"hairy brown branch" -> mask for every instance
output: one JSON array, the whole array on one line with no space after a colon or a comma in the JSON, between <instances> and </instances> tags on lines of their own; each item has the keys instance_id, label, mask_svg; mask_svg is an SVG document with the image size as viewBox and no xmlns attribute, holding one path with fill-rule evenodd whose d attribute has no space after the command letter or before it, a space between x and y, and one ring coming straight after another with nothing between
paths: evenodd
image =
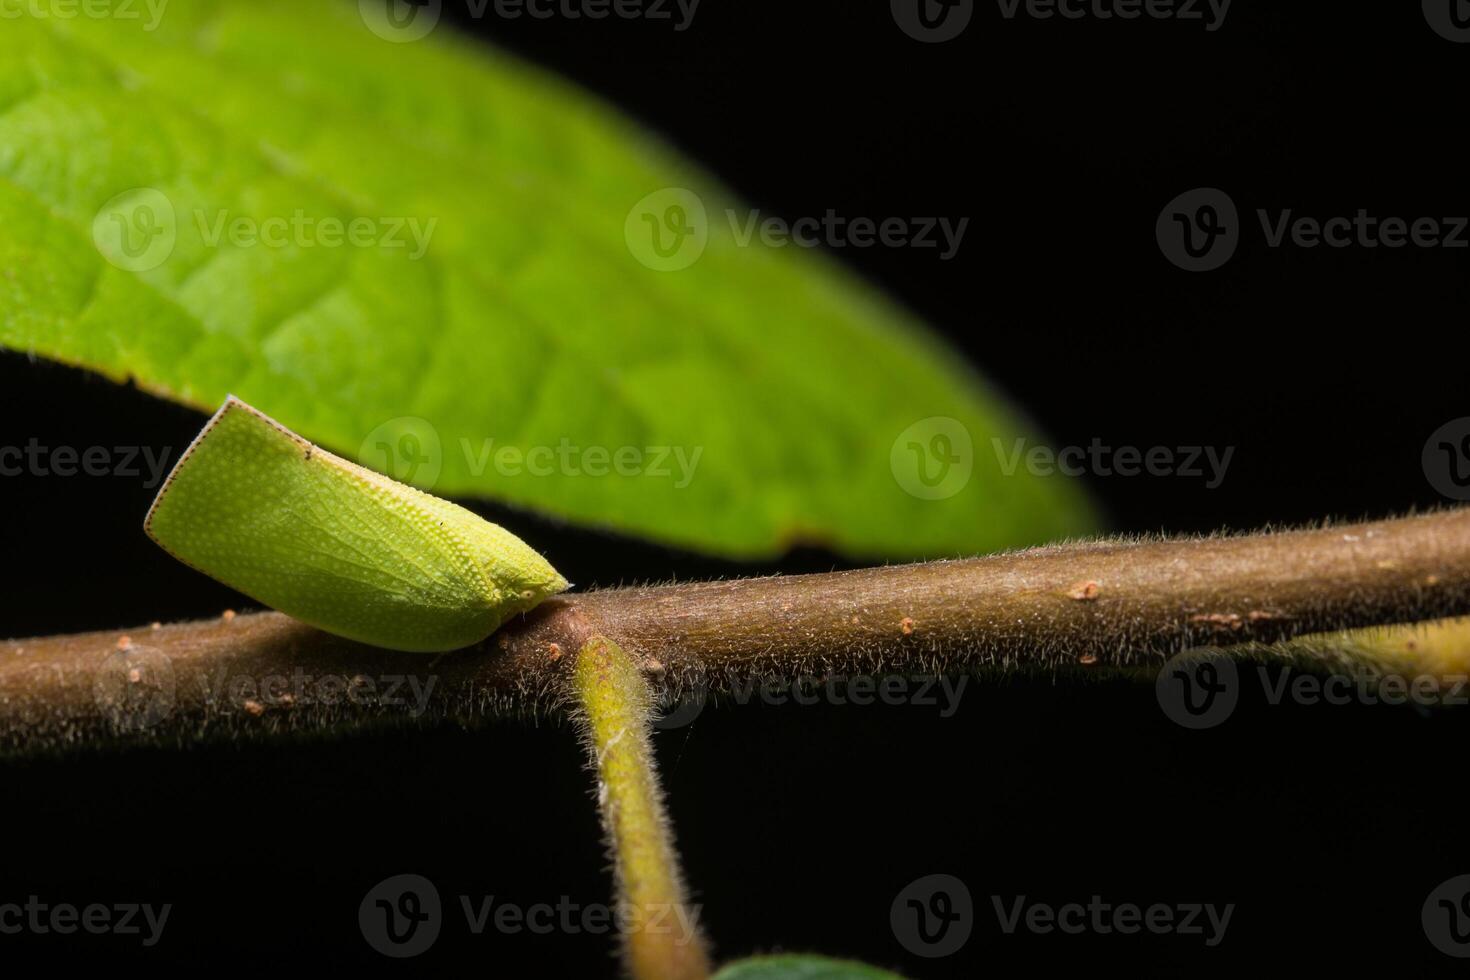
<instances>
[{"instance_id":1,"label":"hairy brown branch","mask_svg":"<svg viewBox=\"0 0 1470 980\"><path fill-rule=\"evenodd\" d=\"M1414 622L1470 614L1470 508L1384 521L1242 536L1065 544L982 558L824 574L597 591L549 600L478 647L434 657L379 650L324 634L273 612L131 631L0 642L0 740L13 744L68 743L135 730L150 739L187 739L203 734L332 727L381 718L447 717L468 721L506 711L536 714L565 705L574 653L596 632L621 645L665 691L699 679L716 689L737 678L836 673L921 672L1141 663L1196 645L1231 646L1382 624Z\"/></svg>"}]
</instances>

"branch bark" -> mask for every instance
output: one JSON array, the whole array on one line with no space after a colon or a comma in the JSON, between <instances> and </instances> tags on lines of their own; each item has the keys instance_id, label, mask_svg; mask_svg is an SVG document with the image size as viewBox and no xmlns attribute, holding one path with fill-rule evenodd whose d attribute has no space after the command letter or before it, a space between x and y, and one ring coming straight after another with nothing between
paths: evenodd
<instances>
[{"instance_id":1,"label":"branch bark","mask_svg":"<svg viewBox=\"0 0 1470 980\"><path fill-rule=\"evenodd\" d=\"M467 722L500 713L559 714L567 705L574 654L596 633L627 650L663 693L697 681L716 691L737 679L837 673L926 672L1147 663L1191 646L1269 643L1309 634L1470 614L1470 507L1390 520L1240 536L1072 543L979 558L834 573L596 591L553 598L476 647L432 658L375 649L323 633L272 612L209 621L0 643L0 741L26 746L67 745L131 732L150 741L342 726L371 721L448 717Z\"/></svg>"}]
</instances>

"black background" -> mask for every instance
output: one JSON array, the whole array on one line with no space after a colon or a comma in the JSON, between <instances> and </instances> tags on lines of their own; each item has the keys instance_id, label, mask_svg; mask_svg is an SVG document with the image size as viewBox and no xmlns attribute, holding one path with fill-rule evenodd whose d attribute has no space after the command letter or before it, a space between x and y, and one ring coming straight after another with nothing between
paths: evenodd
<instances>
[{"instance_id":1,"label":"black background","mask_svg":"<svg viewBox=\"0 0 1470 980\"><path fill-rule=\"evenodd\" d=\"M1063 445L1236 447L1224 485L1180 478L1093 479L1115 531L1194 531L1398 513L1441 503L1420 466L1421 446L1438 425L1466 414L1466 249L1268 248L1254 211L1437 218L1469 213L1460 143L1469 48L1437 37L1416 5L1235 2L1218 32L1198 22L1005 19L986 1L959 39L927 46L898 30L885 3L703 1L687 32L655 21L458 20L459 27L567 75L648 123L769 214L970 217L962 249L947 263L930 250L844 249L840 256L929 320ZM953 718L920 706L715 708L656 742L686 867L721 959L777 948L854 956L922 978L1116 965L1144 974L1237 974L1247 966L1390 964L1419 974L1458 966L1429 947L1419 908L1436 883L1470 870L1464 830L1466 713L1377 707L1269 706L1252 683L1226 725L1189 733L1163 717L1147 684L970 685ZM442 730L0 763L6 802L0 898L174 903L162 943L140 953L123 937L31 938L27 948L46 956L139 956L170 963L474 970L492 976L611 974L608 936L469 935L458 912L458 894L515 902L606 901L609 888L580 750L569 730L500 724L472 733ZM151 492L134 479L5 477L1 635L22 636L202 616L250 603L165 557L139 531ZM0 443L184 446L203 418L79 371L0 355ZM1003 935L988 897L1026 895L1038 901L1235 902L1226 941L1210 950L1196 937ZM805 551L776 566L737 566L515 516L513 526L578 583L841 568L838 557ZM403 871L431 877L449 907L444 934L429 954L403 965L378 957L358 932L356 906L372 883ZM888 928L889 902L914 877L941 872L962 877L976 898L977 930L960 954L932 961L907 954ZM1173 196L1200 185L1225 189L1242 212L1243 242L1221 270L1186 274L1159 254L1154 219Z\"/></svg>"}]
</instances>

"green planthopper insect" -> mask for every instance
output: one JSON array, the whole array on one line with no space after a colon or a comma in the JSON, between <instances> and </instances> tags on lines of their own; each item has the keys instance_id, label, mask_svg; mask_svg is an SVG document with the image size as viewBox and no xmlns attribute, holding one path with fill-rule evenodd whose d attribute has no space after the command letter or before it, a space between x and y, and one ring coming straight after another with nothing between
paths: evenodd
<instances>
[{"instance_id":1,"label":"green planthopper insect","mask_svg":"<svg viewBox=\"0 0 1470 980\"><path fill-rule=\"evenodd\" d=\"M568 588L565 579L539 554L514 535L456 505L390 479L320 449L231 395L185 452L162 487L145 520L145 532L172 556L265 604L322 629L363 642L398 650L429 652L456 649L482 640L507 619Z\"/></svg>"}]
</instances>

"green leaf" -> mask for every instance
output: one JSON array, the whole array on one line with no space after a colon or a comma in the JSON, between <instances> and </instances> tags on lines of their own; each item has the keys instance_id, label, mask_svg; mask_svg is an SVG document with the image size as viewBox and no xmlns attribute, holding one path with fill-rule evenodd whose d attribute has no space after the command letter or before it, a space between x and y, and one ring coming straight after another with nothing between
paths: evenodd
<instances>
[{"instance_id":1,"label":"green leaf","mask_svg":"<svg viewBox=\"0 0 1470 980\"><path fill-rule=\"evenodd\" d=\"M491 498L576 521L733 556L771 556L796 543L821 544L851 555L906 557L990 550L1090 530L1093 516L1075 484L1006 464L1025 427L971 372L893 303L818 253L737 240L748 217L718 185L595 100L494 50L468 44L443 24L420 40L393 44L371 31L355 4L246 0L168 4L155 24L145 3L38 3L0 29L0 345L85 366L208 411L232 391L323 446L441 494Z\"/></svg>"},{"instance_id":2,"label":"green leaf","mask_svg":"<svg viewBox=\"0 0 1470 980\"><path fill-rule=\"evenodd\" d=\"M713 980L903 980L899 975L860 963L807 955L777 955L750 958L727 965L715 974Z\"/></svg>"},{"instance_id":3,"label":"green leaf","mask_svg":"<svg viewBox=\"0 0 1470 980\"><path fill-rule=\"evenodd\" d=\"M482 640L508 618L567 588L569 584L539 555L514 535L466 510L325 452L233 397L222 406L180 460L159 493L145 521L145 531L171 555L270 606L338 635L402 651L433 652L457 649Z\"/></svg>"}]
</instances>

